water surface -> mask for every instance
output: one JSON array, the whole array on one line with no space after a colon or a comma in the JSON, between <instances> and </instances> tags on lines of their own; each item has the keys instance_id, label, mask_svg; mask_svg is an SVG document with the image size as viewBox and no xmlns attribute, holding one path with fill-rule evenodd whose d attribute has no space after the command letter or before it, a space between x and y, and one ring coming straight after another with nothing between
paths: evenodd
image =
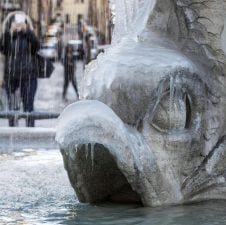
<instances>
[{"instance_id":1,"label":"water surface","mask_svg":"<svg viewBox=\"0 0 226 225\"><path fill-rule=\"evenodd\" d=\"M129 206L110 204L92 205L79 203L69 183L66 172L63 167L62 158L58 150L48 151L42 150L38 151L28 150L18 153L13 153L9 155L0 155L0 224L20 225L29 224L45 224L50 225L57 224L102 225L170 225L211 225L226 224L226 202L221 201L209 202L183 206L155 208L144 208L135 205Z\"/></svg>"}]
</instances>

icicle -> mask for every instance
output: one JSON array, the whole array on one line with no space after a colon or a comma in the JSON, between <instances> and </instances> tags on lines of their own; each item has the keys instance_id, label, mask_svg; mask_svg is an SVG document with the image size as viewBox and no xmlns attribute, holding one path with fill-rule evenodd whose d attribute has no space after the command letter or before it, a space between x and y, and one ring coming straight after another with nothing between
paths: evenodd
<instances>
[{"instance_id":1,"label":"icicle","mask_svg":"<svg viewBox=\"0 0 226 225\"><path fill-rule=\"evenodd\" d=\"M85 144L85 147L86 159L88 158L89 152L88 144Z\"/></svg>"},{"instance_id":2,"label":"icicle","mask_svg":"<svg viewBox=\"0 0 226 225\"><path fill-rule=\"evenodd\" d=\"M157 91L156 96L156 100L154 106L151 105L149 111L151 112L150 121L152 121L155 114L156 109L158 106L161 100L162 96L164 92L165 82L165 80L162 80L159 85Z\"/></svg>"},{"instance_id":3,"label":"icicle","mask_svg":"<svg viewBox=\"0 0 226 225\"><path fill-rule=\"evenodd\" d=\"M94 154L95 148L95 144L90 144L91 146L91 153L92 167L92 172L94 168Z\"/></svg>"},{"instance_id":4,"label":"icicle","mask_svg":"<svg viewBox=\"0 0 226 225\"><path fill-rule=\"evenodd\" d=\"M173 111L174 105L174 94L175 90L174 88L175 82L175 78L176 77L172 76L170 78L170 100L169 107L170 107L169 111L169 115L170 129L172 128L172 120L173 116L172 113L174 113L174 109Z\"/></svg>"},{"instance_id":5,"label":"icicle","mask_svg":"<svg viewBox=\"0 0 226 225\"><path fill-rule=\"evenodd\" d=\"M152 0L147 1L143 0L110 0L110 6L112 13L113 18L113 22L115 26L113 40L113 42L117 41L116 42L129 33L137 34L138 33L144 28L147 21L149 17L150 10L154 7L156 1Z\"/></svg>"},{"instance_id":6,"label":"icicle","mask_svg":"<svg viewBox=\"0 0 226 225\"><path fill-rule=\"evenodd\" d=\"M70 158L74 160L75 158L75 150L74 149L70 149L69 152L69 154Z\"/></svg>"},{"instance_id":7,"label":"icicle","mask_svg":"<svg viewBox=\"0 0 226 225\"><path fill-rule=\"evenodd\" d=\"M75 152L77 156L78 150L78 145L75 145Z\"/></svg>"}]
</instances>

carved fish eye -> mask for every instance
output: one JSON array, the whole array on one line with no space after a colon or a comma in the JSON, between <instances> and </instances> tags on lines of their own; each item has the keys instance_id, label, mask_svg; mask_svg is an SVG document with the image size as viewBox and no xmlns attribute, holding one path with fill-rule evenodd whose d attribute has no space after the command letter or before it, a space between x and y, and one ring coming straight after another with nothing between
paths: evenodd
<instances>
[{"instance_id":1,"label":"carved fish eye","mask_svg":"<svg viewBox=\"0 0 226 225\"><path fill-rule=\"evenodd\" d=\"M189 128L190 124L191 110L190 103L190 99L188 95L183 93L175 94L173 98L169 91L162 95L162 96L158 102L154 111L151 123L151 125L159 131L164 132L174 131L179 130L183 130Z\"/></svg>"}]
</instances>

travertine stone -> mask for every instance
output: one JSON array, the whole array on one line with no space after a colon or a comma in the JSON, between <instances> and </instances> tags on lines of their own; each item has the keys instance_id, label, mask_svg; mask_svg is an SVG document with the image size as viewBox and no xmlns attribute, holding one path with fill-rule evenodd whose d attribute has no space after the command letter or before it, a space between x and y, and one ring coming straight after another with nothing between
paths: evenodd
<instances>
[{"instance_id":1,"label":"travertine stone","mask_svg":"<svg viewBox=\"0 0 226 225\"><path fill-rule=\"evenodd\" d=\"M81 94L83 100L70 106L62 113L59 123L57 134L57 140L60 145L70 180L80 200L84 202L91 202L108 200L127 203L134 202L149 206L176 204L212 199L226 199L226 162L225 158L226 148L226 101L225 72L226 32L224 28L226 19L226 0L152 0L139 0L146 9L140 8L139 21L143 21L138 28L136 22L130 26L130 30L114 43L108 51L88 66L83 82Z\"/></svg>"}]
</instances>

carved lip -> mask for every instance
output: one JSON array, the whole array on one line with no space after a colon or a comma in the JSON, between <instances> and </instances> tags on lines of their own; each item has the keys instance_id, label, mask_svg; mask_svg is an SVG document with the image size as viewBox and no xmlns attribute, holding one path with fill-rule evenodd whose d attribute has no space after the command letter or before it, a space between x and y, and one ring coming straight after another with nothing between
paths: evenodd
<instances>
[{"instance_id":1,"label":"carved lip","mask_svg":"<svg viewBox=\"0 0 226 225\"><path fill-rule=\"evenodd\" d=\"M59 119L59 124L57 128L56 140L60 145L61 150L65 151L73 156L71 159L67 157L67 160L76 160L76 150L79 146L83 146L87 144L97 144L103 146L108 152L114 160L118 168L124 176L130 185L132 190L138 193L144 205L160 205L158 193L162 189L158 185L160 178L154 154L151 150L141 134L136 130L125 125L117 115L106 105L98 101L87 101L78 102L71 105L63 112ZM75 187L76 192L80 192L81 188ZM81 198L85 201L90 201L89 197L85 198ZM81 152L81 147L78 152ZM92 186L92 180L90 180ZM88 187L91 184L87 184Z\"/></svg>"}]
</instances>

